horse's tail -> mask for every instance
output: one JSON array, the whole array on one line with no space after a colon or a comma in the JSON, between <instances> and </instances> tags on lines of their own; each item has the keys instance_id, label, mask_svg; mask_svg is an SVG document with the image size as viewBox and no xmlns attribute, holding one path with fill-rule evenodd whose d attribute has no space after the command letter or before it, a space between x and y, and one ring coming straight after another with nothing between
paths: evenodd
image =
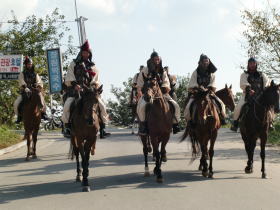
<instances>
[{"instance_id":1,"label":"horse's tail","mask_svg":"<svg viewBox=\"0 0 280 210\"><path fill-rule=\"evenodd\" d=\"M190 128L187 126L185 129L185 130L182 137L181 138L180 142L184 141L187 137L188 136L190 136L190 140L192 145L192 158L190 162L191 163L195 160L198 155L200 151L199 142L198 142L196 137L195 136L190 134Z\"/></svg>"},{"instance_id":2,"label":"horse's tail","mask_svg":"<svg viewBox=\"0 0 280 210\"><path fill-rule=\"evenodd\" d=\"M189 129L187 125L185 129L185 130L180 140L180 142L182 142L186 139L189 134Z\"/></svg>"}]
</instances>

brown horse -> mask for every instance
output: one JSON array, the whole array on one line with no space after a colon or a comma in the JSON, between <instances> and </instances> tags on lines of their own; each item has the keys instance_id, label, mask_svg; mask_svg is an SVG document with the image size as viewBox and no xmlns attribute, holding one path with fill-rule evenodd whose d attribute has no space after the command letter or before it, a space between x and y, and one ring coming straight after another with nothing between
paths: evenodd
<instances>
[{"instance_id":1,"label":"brown horse","mask_svg":"<svg viewBox=\"0 0 280 210\"><path fill-rule=\"evenodd\" d=\"M216 108L212 101L209 91L199 91L194 96L194 102L193 102L196 106L196 112L194 121L196 126L190 129L187 127L182 137L182 142L189 134L192 144L192 149L193 157L196 157L201 150L202 154L201 156L200 163L202 166L202 176L212 178L213 176L213 167L212 165L214 153L214 146L217 136L217 132L221 125L217 109ZM209 155L210 159L210 164L208 169L207 157L208 159L208 143L210 139Z\"/></svg>"},{"instance_id":2,"label":"brown horse","mask_svg":"<svg viewBox=\"0 0 280 210\"><path fill-rule=\"evenodd\" d=\"M225 88L224 88L220 90L215 93L223 102L228 109L233 112L235 107L234 98L234 96L232 92L232 86L228 87L226 83Z\"/></svg>"},{"instance_id":3,"label":"brown horse","mask_svg":"<svg viewBox=\"0 0 280 210\"><path fill-rule=\"evenodd\" d=\"M269 87L265 88L265 89L257 98L253 98L253 102L245 107L242 112L240 122L240 131L245 145L245 149L248 156L247 166L245 168L245 173L253 173L253 157L257 139L260 138L260 142L261 152L260 154L262 162L261 173L262 171L262 178L266 178L265 167L265 148L267 140L268 135L269 125L273 119L272 114L274 112L279 113L279 97L280 85L277 85L272 81Z\"/></svg>"},{"instance_id":4,"label":"brown horse","mask_svg":"<svg viewBox=\"0 0 280 210\"><path fill-rule=\"evenodd\" d=\"M220 90L215 93L222 101L229 110L233 112L235 107L234 98L234 96L232 92L232 86L228 87L227 85L224 86L226 87ZM199 170L202 170L203 166L202 167L202 162L200 162L199 166Z\"/></svg>"},{"instance_id":5,"label":"brown horse","mask_svg":"<svg viewBox=\"0 0 280 210\"><path fill-rule=\"evenodd\" d=\"M41 109L43 106L43 104L41 100L41 89L39 88L30 88L32 92L24 92L23 95L23 103L24 101L23 110L23 121L25 132L24 137L27 141L27 152L26 161L30 160L31 155L32 157L33 158L37 158L36 152L36 148L37 138L38 133L41 120Z\"/></svg>"},{"instance_id":6,"label":"brown horse","mask_svg":"<svg viewBox=\"0 0 280 210\"><path fill-rule=\"evenodd\" d=\"M149 141L151 142L153 150L156 160L156 165L154 169L154 173L157 177L157 182L161 183L163 180L161 170L161 165L162 161L167 162L165 147L169 140L172 129L172 114L168 102L164 98L156 79L150 77L145 83L143 91L144 95L144 99L148 102L147 107L147 114L146 118L148 124L149 136L140 136L143 144L143 151L145 159L145 176L149 176L148 159L148 152L151 152L151 149L149 145ZM159 146L161 143L161 148L159 152Z\"/></svg>"},{"instance_id":7,"label":"brown horse","mask_svg":"<svg viewBox=\"0 0 280 210\"><path fill-rule=\"evenodd\" d=\"M76 181L78 182L82 181L83 191L88 192L90 191L90 187L88 183L88 179L89 169L88 170L90 153L92 150L92 154L94 154L96 141L99 128L100 128L99 124L98 111L98 100L97 98L99 94L99 89L91 89L84 87L84 91L81 94L81 99L79 99L75 107L71 116L71 125L72 123L71 132L71 143L73 147L72 154L74 154L76 158L77 168L77 172ZM82 174L83 178L81 181L81 174L79 158L80 153L82 160L82 167L83 169Z\"/></svg>"}]
</instances>

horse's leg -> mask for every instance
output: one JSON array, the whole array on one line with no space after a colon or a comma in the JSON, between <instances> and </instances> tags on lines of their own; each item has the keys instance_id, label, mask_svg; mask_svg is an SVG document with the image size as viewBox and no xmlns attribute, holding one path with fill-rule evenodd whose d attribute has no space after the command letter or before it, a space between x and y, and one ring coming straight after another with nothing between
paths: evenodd
<instances>
[{"instance_id":1,"label":"horse's leg","mask_svg":"<svg viewBox=\"0 0 280 210\"><path fill-rule=\"evenodd\" d=\"M161 146L161 158L162 162L167 162L166 148L165 150L165 148L168 141L169 140L165 141L162 141Z\"/></svg>"},{"instance_id":2,"label":"horse's leg","mask_svg":"<svg viewBox=\"0 0 280 210\"><path fill-rule=\"evenodd\" d=\"M213 178L213 165L212 167L214 152L214 146L217 136L217 130L213 132L210 140L209 156L210 158L209 171L208 178Z\"/></svg>"},{"instance_id":3,"label":"horse's leg","mask_svg":"<svg viewBox=\"0 0 280 210\"><path fill-rule=\"evenodd\" d=\"M203 169L203 156L201 154L200 163L198 169L200 171L204 170Z\"/></svg>"},{"instance_id":4,"label":"horse's leg","mask_svg":"<svg viewBox=\"0 0 280 210\"><path fill-rule=\"evenodd\" d=\"M148 164L148 154L147 139L149 137L145 136L141 136L141 140L143 145L143 151L145 163L145 171L144 176L146 177L150 176Z\"/></svg>"},{"instance_id":5,"label":"horse's leg","mask_svg":"<svg viewBox=\"0 0 280 210\"><path fill-rule=\"evenodd\" d=\"M36 151L37 138L38 134L38 129L34 130L34 131L32 135L33 146L32 151L32 156L33 154L32 158L35 159L37 158Z\"/></svg>"},{"instance_id":6,"label":"horse's leg","mask_svg":"<svg viewBox=\"0 0 280 210\"><path fill-rule=\"evenodd\" d=\"M27 155L25 160L28 161L30 160L31 152L31 145L32 137L31 133L27 133L26 135L27 141Z\"/></svg>"},{"instance_id":7,"label":"horse's leg","mask_svg":"<svg viewBox=\"0 0 280 210\"><path fill-rule=\"evenodd\" d=\"M202 174L205 177L209 176L208 175L208 171L207 156L208 156L207 151L207 143L206 145L205 141L202 141L200 145L201 146L202 158L202 167L203 165Z\"/></svg>"},{"instance_id":8,"label":"horse's leg","mask_svg":"<svg viewBox=\"0 0 280 210\"><path fill-rule=\"evenodd\" d=\"M256 145L256 138L248 138L246 144L245 143L245 148L247 152L248 157L247 166L245 168L245 173L252 173L253 171L253 160L254 152Z\"/></svg>"},{"instance_id":9,"label":"horse's leg","mask_svg":"<svg viewBox=\"0 0 280 210\"><path fill-rule=\"evenodd\" d=\"M157 138L153 137L151 137L151 142L153 147L153 151L155 155L156 161L156 165L154 169L154 173L157 177L157 182L162 184L163 180L160 167L161 165L161 159L159 149L159 143Z\"/></svg>"},{"instance_id":10,"label":"horse's leg","mask_svg":"<svg viewBox=\"0 0 280 210\"><path fill-rule=\"evenodd\" d=\"M245 173L252 173L252 170L250 160L249 162L250 156L250 147L249 138L245 134L241 132L241 134L244 144L248 159L247 164L247 166L245 168Z\"/></svg>"},{"instance_id":11,"label":"horse's leg","mask_svg":"<svg viewBox=\"0 0 280 210\"><path fill-rule=\"evenodd\" d=\"M265 148L267 140L267 133L263 133L265 134L261 135L260 140L261 138L261 150L260 154L262 162L261 173L262 171L262 177L263 179L267 178L265 171Z\"/></svg>"},{"instance_id":12,"label":"horse's leg","mask_svg":"<svg viewBox=\"0 0 280 210\"><path fill-rule=\"evenodd\" d=\"M89 184L88 182L89 168L88 170L89 164L89 160L91 148L93 142L86 141L84 145L84 150L83 148L84 156L82 158L82 162L83 170L82 175L83 173L83 183L82 181L83 188L83 192L89 192L90 190Z\"/></svg>"},{"instance_id":13,"label":"horse's leg","mask_svg":"<svg viewBox=\"0 0 280 210\"><path fill-rule=\"evenodd\" d=\"M77 168L76 172L77 170L76 182L80 182L82 181L81 172L80 166L79 155L79 149L75 143L74 140L75 140L74 138L76 137L71 137L71 139L73 147L73 151L75 155L76 159L76 164Z\"/></svg>"}]
</instances>

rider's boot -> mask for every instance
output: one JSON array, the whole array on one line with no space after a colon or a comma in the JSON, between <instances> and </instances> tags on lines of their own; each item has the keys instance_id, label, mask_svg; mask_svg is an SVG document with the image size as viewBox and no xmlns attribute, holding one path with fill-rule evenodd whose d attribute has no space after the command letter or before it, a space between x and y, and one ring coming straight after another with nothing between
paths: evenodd
<instances>
[{"instance_id":1,"label":"rider's boot","mask_svg":"<svg viewBox=\"0 0 280 210\"><path fill-rule=\"evenodd\" d=\"M69 137L71 136L71 123L65 123L64 134L64 136Z\"/></svg>"},{"instance_id":2,"label":"rider's boot","mask_svg":"<svg viewBox=\"0 0 280 210\"><path fill-rule=\"evenodd\" d=\"M111 133L107 133L105 130L105 124L104 123L100 123L100 138L102 139L106 138L106 137L111 135Z\"/></svg>"},{"instance_id":3,"label":"rider's boot","mask_svg":"<svg viewBox=\"0 0 280 210\"><path fill-rule=\"evenodd\" d=\"M22 121L22 117L19 113L17 116L17 121L16 119L15 123L18 124Z\"/></svg>"},{"instance_id":4,"label":"rider's boot","mask_svg":"<svg viewBox=\"0 0 280 210\"><path fill-rule=\"evenodd\" d=\"M230 129L231 130L237 132L238 128L238 124L239 124L238 120L234 120L232 125Z\"/></svg>"},{"instance_id":5,"label":"rider's boot","mask_svg":"<svg viewBox=\"0 0 280 210\"><path fill-rule=\"evenodd\" d=\"M223 114L219 114L220 121L221 125L226 125L227 124L225 118Z\"/></svg>"},{"instance_id":6,"label":"rider's boot","mask_svg":"<svg viewBox=\"0 0 280 210\"><path fill-rule=\"evenodd\" d=\"M175 134L179 132L180 132L180 128L178 123L174 123L176 124L173 124L173 134Z\"/></svg>"}]
</instances>

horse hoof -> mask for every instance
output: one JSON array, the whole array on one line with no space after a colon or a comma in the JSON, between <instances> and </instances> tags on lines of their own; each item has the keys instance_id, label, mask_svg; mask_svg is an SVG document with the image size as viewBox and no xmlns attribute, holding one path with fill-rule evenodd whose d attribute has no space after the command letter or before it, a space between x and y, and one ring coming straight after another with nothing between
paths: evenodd
<instances>
[{"instance_id":1,"label":"horse hoof","mask_svg":"<svg viewBox=\"0 0 280 210\"><path fill-rule=\"evenodd\" d=\"M248 166L246 166L245 171L246 174L250 174L253 173L253 168L252 168Z\"/></svg>"},{"instance_id":2,"label":"horse hoof","mask_svg":"<svg viewBox=\"0 0 280 210\"><path fill-rule=\"evenodd\" d=\"M161 177L162 178L157 178L157 181L156 179L157 183L163 183L163 178Z\"/></svg>"},{"instance_id":3,"label":"horse hoof","mask_svg":"<svg viewBox=\"0 0 280 210\"><path fill-rule=\"evenodd\" d=\"M167 162L167 157L165 156L162 157L162 162Z\"/></svg>"},{"instance_id":4,"label":"horse hoof","mask_svg":"<svg viewBox=\"0 0 280 210\"><path fill-rule=\"evenodd\" d=\"M82 192L90 192L90 186L83 186Z\"/></svg>"},{"instance_id":5,"label":"horse hoof","mask_svg":"<svg viewBox=\"0 0 280 210\"><path fill-rule=\"evenodd\" d=\"M208 177L208 171L202 171L203 178L204 177Z\"/></svg>"},{"instance_id":6,"label":"horse hoof","mask_svg":"<svg viewBox=\"0 0 280 210\"><path fill-rule=\"evenodd\" d=\"M27 156L25 159L25 161L30 161L31 157L30 159L30 156Z\"/></svg>"},{"instance_id":7,"label":"horse hoof","mask_svg":"<svg viewBox=\"0 0 280 210\"><path fill-rule=\"evenodd\" d=\"M76 178L76 182L81 182L82 181L82 177L81 176L77 176Z\"/></svg>"},{"instance_id":8,"label":"horse hoof","mask_svg":"<svg viewBox=\"0 0 280 210\"><path fill-rule=\"evenodd\" d=\"M32 158L33 159L37 159L37 155L33 155Z\"/></svg>"},{"instance_id":9,"label":"horse hoof","mask_svg":"<svg viewBox=\"0 0 280 210\"><path fill-rule=\"evenodd\" d=\"M145 172L144 175L144 177L149 177L150 175L150 173L149 172Z\"/></svg>"},{"instance_id":10,"label":"horse hoof","mask_svg":"<svg viewBox=\"0 0 280 210\"><path fill-rule=\"evenodd\" d=\"M262 173L262 179L267 179L267 177L266 173Z\"/></svg>"},{"instance_id":11,"label":"horse hoof","mask_svg":"<svg viewBox=\"0 0 280 210\"><path fill-rule=\"evenodd\" d=\"M208 178L213 178L213 173L211 171L208 175Z\"/></svg>"}]
</instances>

